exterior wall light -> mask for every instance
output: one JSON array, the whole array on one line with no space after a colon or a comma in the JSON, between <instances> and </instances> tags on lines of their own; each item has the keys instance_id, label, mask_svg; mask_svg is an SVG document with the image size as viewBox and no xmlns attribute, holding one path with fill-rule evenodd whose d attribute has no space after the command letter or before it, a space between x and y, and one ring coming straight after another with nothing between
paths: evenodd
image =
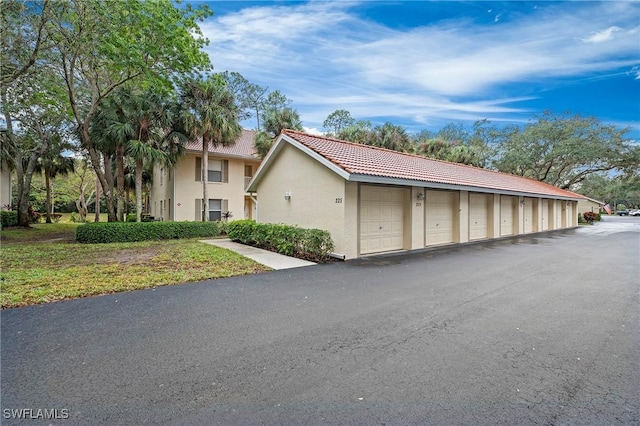
<instances>
[{"instance_id":1,"label":"exterior wall light","mask_svg":"<svg viewBox=\"0 0 640 426\"><path fill-rule=\"evenodd\" d=\"M289 201L291 198L291 194L289 192L285 192L284 197L285 200Z\"/></svg>"},{"instance_id":2,"label":"exterior wall light","mask_svg":"<svg viewBox=\"0 0 640 426\"><path fill-rule=\"evenodd\" d=\"M425 197L423 192L419 192L418 194L417 192L416 198L419 200L424 200Z\"/></svg>"}]
</instances>

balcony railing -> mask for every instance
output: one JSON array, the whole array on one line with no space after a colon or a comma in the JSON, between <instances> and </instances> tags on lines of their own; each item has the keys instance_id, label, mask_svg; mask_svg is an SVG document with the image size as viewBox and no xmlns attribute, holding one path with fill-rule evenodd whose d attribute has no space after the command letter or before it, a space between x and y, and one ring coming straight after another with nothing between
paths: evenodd
<instances>
[{"instance_id":1,"label":"balcony railing","mask_svg":"<svg viewBox=\"0 0 640 426\"><path fill-rule=\"evenodd\" d=\"M246 175L244 178L244 184L245 192L252 178L251 176L247 177Z\"/></svg>"}]
</instances>

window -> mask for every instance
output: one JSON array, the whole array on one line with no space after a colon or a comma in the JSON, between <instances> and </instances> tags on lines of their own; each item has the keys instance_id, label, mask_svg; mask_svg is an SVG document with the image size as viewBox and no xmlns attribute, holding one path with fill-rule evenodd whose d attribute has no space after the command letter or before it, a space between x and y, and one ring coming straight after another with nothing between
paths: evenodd
<instances>
[{"instance_id":1,"label":"window","mask_svg":"<svg viewBox=\"0 0 640 426\"><path fill-rule=\"evenodd\" d=\"M160 186L163 186L164 176L164 168L160 168Z\"/></svg>"},{"instance_id":2,"label":"window","mask_svg":"<svg viewBox=\"0 0 640 426\"><path fill-rule=\"evenodd\" d=\"M209 199L208 208L209 209L208 214L209 221L214 221L221 220L223 215L227 211L228 207L228 200L218 199ZM195 220L200 221L202 220L202 212L203 208L202 203L202 199L195 199L196 203Z\"/></svg>"},{"instance_id":3,"label":"window","mask_svg":"<svg viewBox=\"0 0 640 426\"><path fill-rule=\"evenodd\" d=\"M209 202L209 221L212 221L221 220L222 216L222 200L218 199L210 199Z\"/></svg>"},{"instance_id":4,"label":"window","mask_svg":"<svg viewBox=\"0 0 640 426\"><path fill-rule=\"evenodd\" d=\"M207 182L228 182L228 160L216 160L208 159ZM202 171L202 159L197 156L195 164L195 177L196 181L201 181Z\"/></svg>"}]
</instances>

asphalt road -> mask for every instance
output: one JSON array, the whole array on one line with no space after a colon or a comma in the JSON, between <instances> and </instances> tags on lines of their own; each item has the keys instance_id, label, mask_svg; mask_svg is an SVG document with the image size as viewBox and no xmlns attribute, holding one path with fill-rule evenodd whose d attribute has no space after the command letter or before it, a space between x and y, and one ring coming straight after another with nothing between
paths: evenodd
<instances>
[{"instance_id":1,"label":"asphalt road","mask_svg":"<svg viewBox=\"0 0 640 426\"><path fill-rule=\"evenodd\" d=\"M607 218L607 222L574 230L412 254L316 266L2 311L1 316L2 424L451 424L640 425L640 218ZM17 421L12 409L34 418L45 409L67 419Z\"/></svg>"}]
</instances>

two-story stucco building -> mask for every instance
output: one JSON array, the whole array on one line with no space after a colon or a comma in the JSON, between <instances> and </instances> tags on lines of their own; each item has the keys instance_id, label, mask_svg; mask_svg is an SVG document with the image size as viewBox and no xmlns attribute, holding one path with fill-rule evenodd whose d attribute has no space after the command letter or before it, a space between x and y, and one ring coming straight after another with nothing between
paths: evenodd
<instances>
[{"instance_id":1,"label":"two-story stucco building","mask_svg":"<svg viewBox=\"0 0 640 426\"><path fill-rule=\"evenodd\" d=\"M12 188L11 175L11 170L8 165L4 159L0 163L0 208L4 209L11 205Z\"/></svg>"},{"instance_id":2,"label":"two-story stucco building","mask_svg":"<svg viewBox=\"0 0 640 426\"><path fill-rule=\"evenodd\" d=\"M207 173L208 181L209 209L207 213L210 220L224 219L229 213L231 219L253 219L256 214L256 195L247 193L245 189L260 163L260 159L255 150L253 141L255 132L244 129L235 144L227 147L209 147L208 169ZM150 196L150 214L158 220L173 221L202 221L202 141L189 141L186 145L186 153L173 168L156 165L153 175L153 185Z\"/></svg>"}]
</instances>

